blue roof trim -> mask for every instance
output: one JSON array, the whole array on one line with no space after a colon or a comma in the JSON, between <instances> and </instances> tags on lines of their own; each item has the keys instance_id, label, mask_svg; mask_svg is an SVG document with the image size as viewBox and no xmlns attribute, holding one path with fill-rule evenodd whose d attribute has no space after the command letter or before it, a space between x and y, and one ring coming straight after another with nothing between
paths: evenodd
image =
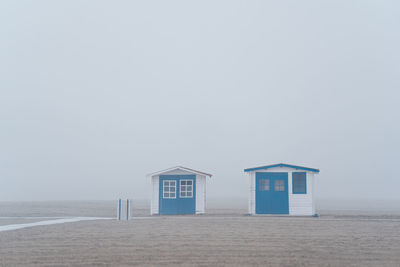
<instances>
[{"instance_id":1,"label":"blue roof trim","mask_svg":"<svg viewBox=\"0 0 400 267\"><path fill-rule=\"evenodd\" d=\"M266 169L278 167L286 167L295 169L300 170L310 171L312 172L319 173L320 171L321 170L317 169L305 167L293 165L281 163L277 164L269 165L257 167L244 169L244 172L248 172L253 171Z\"/></svg>"}]
</instances>

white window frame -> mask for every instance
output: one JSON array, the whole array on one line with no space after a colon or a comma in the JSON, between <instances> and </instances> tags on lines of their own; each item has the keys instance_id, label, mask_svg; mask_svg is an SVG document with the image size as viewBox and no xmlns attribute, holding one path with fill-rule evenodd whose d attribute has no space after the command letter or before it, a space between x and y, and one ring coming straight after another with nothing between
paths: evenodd
<instances>
[{"instance_id":1,"label":"white window frame","mask_svg":"<svg viewBox=\"0 0 400 267\"><path fill-rule=\"evenodd\" d=\"M176 199L176 184L177 186L176 180L163 180L163 198L166 199ZM167 193L170 194L170 193L174 193L175 196L173 197L164 195ZM174 186L171 186L171 182L175 183L174 184ZM165 191L166 187L168 187L168 192ZM171 188L174 188L174 191L170 191ZM166 182L168 182L168 185L166 185Z\"/></svg>"},{"instance_id":2,"label":"white window frame","mask_svg":"<svg viewBox=\"0 0 400 267\"><path fill-rule=\"evenodd\" d=\"M270 179L268 178L263 178L259 179L259 191L270 191Z\"/></svg>"},{"instance_id":3,"label":"white window frame","mask_svg":"<svg viewBox=\"0 0 400 267\"><path fill-rule=\"evenodd\" d=\"M285 181L282 179L278 179L274 181L274 191L277 192L282 192L286 191ZM279 184L276 183L279 182Z\"/></svg>"},{"instance_id":4,"label":"white window frame","mask_svg":"<svg viewBox=\"0 0 400 267\"><path fill-rule=\"evenodd\" d=\"M183 198L193 198L193 191L194 183L193 179L182 179L179 184L180 186L180 196L178 197ZM185 187L186 185L186 190L183 192L186 192L186 196L182 196L182 183L183 181L188 182L189 180L192 184L191 185L191 190L187 190L187 186L188 186L186 183ZM188 194L190 191L191 195L192 196L187 196L187 192Z\"/></svg>"}]
</instances>

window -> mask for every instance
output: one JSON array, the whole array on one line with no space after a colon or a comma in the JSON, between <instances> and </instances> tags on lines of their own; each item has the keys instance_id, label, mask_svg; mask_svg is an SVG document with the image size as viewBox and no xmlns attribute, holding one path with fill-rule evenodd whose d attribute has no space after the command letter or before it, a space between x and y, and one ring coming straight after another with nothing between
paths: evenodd
<instances>
[{"instance_id":1,"label":"window","mask_svg":"<svg viewBox=\"0 0 400 267\"><path fill-rule=\"evenodd\" d=\"M163 198L167 198L173 199L171 198L176 198L176 181L174 180L164 180L163 183Z\"/></svg>"},{"instance_id":2,"label":"window","mask_svg":"<svg viewBox=\"0 0 400 267\"><path fill-rule=\"evenodd\" d=\"M269 191L270 189L270 183L269 179L259 179L259 191Z\"/></svg>"},{"instance_id":3,"label":"window","mask_svg":"<svg viewBox=\"0 0 400 267\"><path fill-rule=\"evenodd\" d=\"M292 177L293 177L292 182L293 180L293 194L306 194L306 173L304 172L293 172Z\"/></svg>"},{"instance_id":4,"label":"window","mask_svg":"<svg viewBox=\"0 0 400 267\"><path fill-rule=\"evenodd\" d=\"M275 180L275 191L285 191L285 187L284 180Z\"/></svg>"},{"instance_id":5,"label":"window","mask_svg":"<svg viewBox=\"0 0 400 267\"><path fill-rule=\"evenodd\" d=\"M193 196L193 180L180 180L180 197L183 198L192 198Z\"/></svg>"}]
</instances>

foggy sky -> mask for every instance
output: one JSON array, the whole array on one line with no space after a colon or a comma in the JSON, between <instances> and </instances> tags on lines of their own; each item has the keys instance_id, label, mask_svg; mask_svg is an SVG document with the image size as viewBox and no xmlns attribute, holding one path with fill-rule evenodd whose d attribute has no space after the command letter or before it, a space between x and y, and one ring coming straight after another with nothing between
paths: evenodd
<instances>
[{"instance_id":1,"label":"foggy sky","mask_svg":"<svg viewBox=\"0 0 400 267\"><path fill-rule=\"evenodd\" d=\"M259 165L283 162L321 169L317 184L318 197L343 198L398 198L400 183L398 167L400 143L400 77L400 5L396 1L84 1L0 1L0 200L25 200L114 199L118 197L150 198L150 183L145 174L178 165L213 173L207 189L207 197L248 197L248 184L242 169Z\"/></svg>"}]
</instances>

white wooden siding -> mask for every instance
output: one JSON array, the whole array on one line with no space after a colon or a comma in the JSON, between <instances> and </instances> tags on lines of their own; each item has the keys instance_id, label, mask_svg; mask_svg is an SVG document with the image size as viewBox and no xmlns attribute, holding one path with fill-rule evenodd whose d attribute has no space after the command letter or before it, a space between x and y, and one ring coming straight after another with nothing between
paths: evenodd
<instances>
[{"instance_id":1,"label":"white wooden siding","mask_svg":"<svg viewBox=\"0 0 400 267\"><path fill-rule=\"evenodd\" d=\"M306 172L306 194L293 194L292 185L292 171L288 173L289 181L289 215L298 215L302 216L307 215L313 215L313 174L309 172Z\"/></svg>"},{"instance_id":2,"label":"white wooden siding","mask_svg":"<svg viewBox=\"0 0 400 267\"><path fill-rule=\"evenodd\" d=\"M174 169L176 170L172 170L167 172L162 173L161 175L191 175L195 174L184 170L178 169Z\"/></svg>"},{"instance_id":3,"label":"white wooden siding","mask_svg":"<svg viewBox=\"0 0 400 267\"><path fill-rule=\"evenodd\" d=\"M260 170L248 172L249 184L249 205L248 203L249 214L256 214L255 209L256 203L255 199L256 191L255 180L256 172L284 172L288 173L289 214L295 216L310 216L316 214L315 205L315 176L313 172L304 171L306 172L307 194L293 194L292 185L292 172L304 172L301 170L296 170L291 168L285 167L276 167L265 170Z\"/></svg>"},{"instance_id":4,"label":"white wooden siding","mask_svg":"<svg viewBox=\"0 0 400 267\"><path fill-rule=\"evenodd\" d=\"M159 176L154 176L151 178L152 186L152 194L151 205L151 209L150 213L151 215L158 214L159 212Z\"/></svg>"},{"instance_id":5,"label":"white wooden siding","mask_svg":"<svg viewBox=\"0 0 400 267\"><path fill-rule=\"evenodd\" d=\"M316 204L315 198L316 200L316 178L314 173L309 173L311 174L307 174L309 175L311 180L312 180L312 215L315 215L316 213L316 206L315 202Z\"/></svg>"},{"instance_id":6,"label":"white wooden siding","mask_svg":"<svg viewBox=\"0 0 400 267\"><path fill-rule=\"evenodd\" d=\"M255 192L256 188L255 183L255 172L250 172L248 173L249 185L249 204L248 213L253 215L256 214L255 211Z\"/></svg>"},{"instance_id":7,"label":"white wooden siding","mask_svg":"<svg viewBox=\"0 0 400 267\"><path fill-rule=\"evenodd\" d=\"M203 214L205 213L206 195L206 176L200 175L196 175L196 202L195 200L196 206L196 214Z\"/></svg>"}]
</instances>

